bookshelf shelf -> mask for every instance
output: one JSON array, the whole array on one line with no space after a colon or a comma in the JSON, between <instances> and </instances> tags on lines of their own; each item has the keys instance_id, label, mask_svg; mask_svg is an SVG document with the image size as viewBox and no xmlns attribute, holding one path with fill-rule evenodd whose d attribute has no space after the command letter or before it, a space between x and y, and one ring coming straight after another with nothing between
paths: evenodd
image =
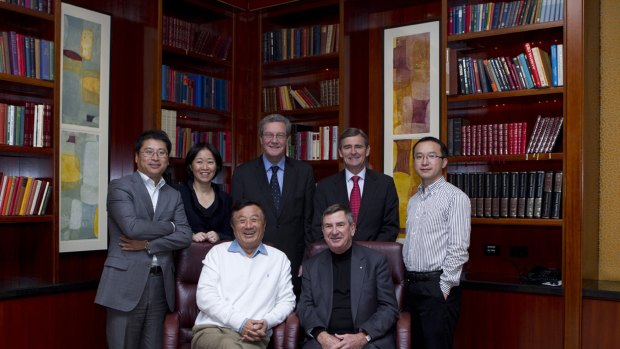
<instances>
[{"instance_id":1,"label":"bookshelf shelf","mask_svg":"<svg viewBox=\"0 0 620 349\"><path fill-rule=\"evenodd\" d=\"M539 219L517 218L479 218L471 217L471 225L500 225L527 226L553 226L560 227L564 224L562 219Z\"/></svg>"},{"instance_id":2,"label":"bookshelf shelf","mask_svg":"<svg viewBox=\"0 0 620 349\"><path fill-rule=\"evenodd\" d=\"M313 120L312 115L320 115L319 119L324 119L326 114L339 114L339 106L331 106L329 107L309 108L305 109L285 110L280 110L275 113L285 114L283 115L289 116L292 122L301 118L304 118L304 120ZM271 114L271 112L262 113L265 115Z\"/></svg>"},{"instance_id":3,"label":"bookshelf shelf","mask_svg":"<svg viewBox=\"0 0 620 349\"><path fill-rule=\"evenodd\" d=\"M42 148L34 147L16 146L4 145L0 145L0 156L21 157L46 157L53 156L54 154L53 148L46 147Z\"/></svg>"},{"instance_id":4,"label":"bookshelf shelf","mask_svg":"<svg viewBox=\"0 0 620 349\"><path fill-rule=\"evenodd\" d=\"M180 112L187 112L193 115L201 114L204 115L208 115L220 118L231 118L231 113L229 112L207 108L198 107L187 104L173 102L167 101L161 101L162 108L174 109Z\"/></svg>"},{"instance_id":5,"label":"bookshelf shelf","mask_svg":"<svg viewBox=\"0 0 620 349\"><path fill-rule=\"evenodd\" d=\"M54 221L54 215L28 216L17 216L11 215L13 216L0 216L0 224L19 224L42 223L50 223Z\"/></svg>"},{"instance_id":6,"label":"bookshelf shelf","mask_svg":"<svg viewBox=\"0 0 620 349\"><path fill-rule=\"evenodd\" d=\"M560 95L564 93L564 87L552 87L550 88L529 89L508 91L484 93L469 94L463 95L455 95L447 97L448 103L454 103L470 101L476 101L498 99L503 99L520 98L533 96Z\"/></svg>"},{"instance_id":7,"label":"bookshelf shelf","mask_svg":"<svg viewBox=\"0 0 620 349\"><path fill-rule=\"evenodd\" d=\"M539 23L517 26L506 28L496 29L484 31L452 35L448 36L448 42L458 42L470 40L474 40L484 38L492 38L496 39L504 35L508 35L518 33L523 33L548 29L558 28L560 29L564 26L564 21L555 21L551 22Z\"/></svg>"},{"instance_id":8,"label":"bookshelf shelf","mask_svg":"<svg viewBox=\"0 0 620 349\"><path fill-rule=\"evenodd\" d=\"M50 14L40 11L34 10L21 6L12 4L5 2L0 2L0 11L16 13L22 15L29 17L34 18L41 20L49 21L52 25L55 19L54 14ZM53 1L52 4L53 7Z\"/></svg>"},{"instance_id":9,"label":"bookshelf shelf","mask_svg":"<svg viewBox=\"0 0 620 349\"><path fill-rule=\"evenodd\" d=\"M271 62L267 62L263 64L263 78L292 77L299 75L307 74L309 72L316 75L321 74L338 74L339 58L339 53L329 53L320 55L297 58Z\"/></svg>"},{"instance_id":10,"label":"bookshelf shelf","mask_svg":"<svg viewBox=\"0 0 620 349\"><path fill-rule=\"evenodd\" d=\"M167 45L162 45L162 50L163 54L180 57L178 58L183 59L191 59L203 62L208 64L213 65L230 68L232 67L232 62L229 60L218 59L218 58L206 55L200 54L179 48Z\"/></svg>"},{"instance_id":11,"label":"bookshelf shelf","mask_svg":"<svg viewBox=\"0 0 620 349\"><path fill-rule=\"evenodd\" d=\"M453 164L468 163L501 164L507 162L543 161L562 161L565 156L561 153L546 153L544 154L527 154L505 155L468 156L454 156L448 157L449 163Z\"/></svg>"}]
</instances>

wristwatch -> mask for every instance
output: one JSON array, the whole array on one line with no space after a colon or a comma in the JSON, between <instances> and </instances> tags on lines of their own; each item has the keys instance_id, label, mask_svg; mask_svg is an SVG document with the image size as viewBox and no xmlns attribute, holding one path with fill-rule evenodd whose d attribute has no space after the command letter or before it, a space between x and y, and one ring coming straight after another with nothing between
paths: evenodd
<instances>
[{"instance_id":1,"label":"wristwatch","mask_svg":"<svg viewBox=\"0 0 620 349\"><path fill-rule=\"evenodd\" d=\"M369 342L373 339L371 337L365 330L361 329L360 330L359 332L365 335L365 338L367 342Z\"/></svg>"}]
</instances>

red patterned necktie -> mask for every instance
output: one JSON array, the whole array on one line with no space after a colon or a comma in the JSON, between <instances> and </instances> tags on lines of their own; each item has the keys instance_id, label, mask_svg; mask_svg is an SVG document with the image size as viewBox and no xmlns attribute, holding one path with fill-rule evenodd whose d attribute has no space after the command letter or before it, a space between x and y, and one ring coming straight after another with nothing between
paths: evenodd
<instances>
[{"instance_id":1,"label":"red patterned necktie","mask_svg":"<svg viewBox=\"0 0 620 349\"><path fill-rule=\"evenodd\" d=\"M361 201L361 197L360 188L358 182L360 178L359 176L354 176L352 177L353 183L353 187L350 196L350 206L355 222L357 222L357 219Z\"/></svg>"}]
</instances>

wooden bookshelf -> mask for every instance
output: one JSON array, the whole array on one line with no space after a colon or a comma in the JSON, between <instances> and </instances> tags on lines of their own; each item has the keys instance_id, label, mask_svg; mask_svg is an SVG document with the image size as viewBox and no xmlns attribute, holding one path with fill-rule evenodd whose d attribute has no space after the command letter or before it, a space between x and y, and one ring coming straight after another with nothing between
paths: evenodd
<instances>
[{"instance_id":1,"label":"wooden bookshelf","mask_svg":"<svg viewBox=\"0 0 620 349\"><path fill-rule=\"evenodd\" d=\"M57 165L58 157L57 134L59 105L58 80L49 81L31 77L1 73L0 78L0 102L19 106L23 106L29 102L52 105L52 146L39 148L28 146L0 144L0 171L6 176L20 176L47 179L52 187L52 193L46 214L30 216L10 215L0 215L0 285L9 285L15 280L27 278L46 283L55 282L58 278L58 191L59 185ZM60 43L60 1L51 1L50 13L43 12L8 3L0 3L0 14L3 24L1 30L12 31L31 37L53 41L56 49ZM57 71L59 56L55 49L54 66L49 68Z\"/></svg>"}]
</instances>

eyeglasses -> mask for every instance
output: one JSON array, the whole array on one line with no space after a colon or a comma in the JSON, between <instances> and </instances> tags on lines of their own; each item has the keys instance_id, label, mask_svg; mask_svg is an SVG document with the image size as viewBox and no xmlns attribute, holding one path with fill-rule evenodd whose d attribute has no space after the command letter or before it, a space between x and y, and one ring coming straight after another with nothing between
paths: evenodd
<instances>
[{"instance_id":1,"label":"eyeglasses","mask_svg":"<svg viewBox=\"0 0 620 349\"><path fill-rule=\"evenodd\" d=\"M278 134L270 133L263 133L262 136L263 139L268 140L274 139L274 136L278 141L282 141L286 139L287 137L286 133L276 133Z\"/></svg>"},{"instance_id":2,"label":"eyeglasses","mask_svg":"<svg viewBox=\"0 0 620 349\"><path fill-rule=\"evenodd\" d=\"M443 159L445 157L438 155L434 153L429 153L431 154L415 154L414 158L416 162L417 161L422 161L425 159L430 160L428 161L433 161L439 158Z\"/></svg>"},{"instance_id":3,"label":"eyeglasses","mask_svg":"<svg viewBox=\"0 0 620 349\"><path fill-rule=\"evenodd\" d=\"M148 149L145 149L140 152L143 156L148 157L152 157L155 155L156 155L160 158L164 158L168 157L168 153L166 150L162 149L155 150L150 148L146 148Z\"/></svg>"}]
</instances>

